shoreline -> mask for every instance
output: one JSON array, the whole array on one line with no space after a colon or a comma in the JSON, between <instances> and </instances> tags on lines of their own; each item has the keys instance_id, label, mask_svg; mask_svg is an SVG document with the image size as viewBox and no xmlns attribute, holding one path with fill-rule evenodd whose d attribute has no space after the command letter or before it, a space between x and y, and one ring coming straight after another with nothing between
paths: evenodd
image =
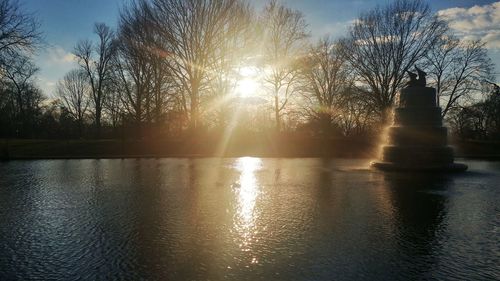
<instances>
[{"instance_id":1,"label":"shoreline","mask_svg":"<svg viewBox=\"0 0 500 281\"><path fill-rule=\"evenodd\" d=\"M260 155L252 154L230 155L213 155L191 154L153 155L146 154L142 155L101 155L97 156L93 155L52 156L48 155L40 156L21 156L5 158L0 158L0 162L17 161L55 160L95 160L138 159L170 159L175 158L179 159L184 158L194 159L199 158L236 158L245 157L268 158L281 158L285 159L298 158L313 158L336 159L377 159L370 157L357 157L335 156L304 155ZM468 160L500 161L500 155L455 155L455 161Z\"/></svg>"},{"instance_id":2,"label":"shoreline","mask_svg":"<svg viewBox=\"0 0 500 281\"><path fill-rule=\"evenodd\" d=\"M317 138L296 138L278 139L271 138L264 140L260 139L238 140L228 142L222 151L215 140L186 139L150 140L119 140L115 139L95 140L58 140L6 139L0 140L0 161L19 160L41 160L58 159L62 160L75 159L128 159L151 158L210 158L217 157L224 158L247 157L274 158L333 158L356 159L377 159L379 154L380 146L373 141L338 138L323 139ZM451 143L455 151L455 158L474 159L500 161L500 142L488 142L466 141Z\"/></svg>"}]
</instances>

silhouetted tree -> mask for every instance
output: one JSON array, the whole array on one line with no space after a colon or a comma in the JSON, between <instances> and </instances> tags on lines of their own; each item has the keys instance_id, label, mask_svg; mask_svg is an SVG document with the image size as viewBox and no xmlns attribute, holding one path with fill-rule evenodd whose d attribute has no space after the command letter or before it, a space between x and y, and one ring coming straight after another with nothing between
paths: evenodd
<instances>
[{"instance_id":1,"label":"silhouetted tree","mask_svg":"<svg viewBox=\"0 0 500 281\"><path fill-rule=\"evenodd\" d=\"M254 55L256 38L254 24L254 16L249 6L245 3L237 2L232 9L231 16L227 21L222 30L218 34L220 43L214 54L214 62L210 67L209 83L206 115L210 115L213 124L219 129L223 129L233 118L234 108L238 107L239 99L235 94L236 88L241 79L246 79L241 74L241 68L255 67L252 63L252 58Z\"/></svg>"},{"instance_id":2,"label":"silhouetted tree","mask_svg":"<svg viewBox=\"0 0 500 281\"><path fill-rule=\"evenodd\" d=\"M158 125L164 121L165 114L175 99L172 92L175 87L175 80L168 67L168 62L155 45L155 26L151 21L149 8L144 0L132 3L121 11L119 26L119 35L118 54L115 61L116 66L115 73L118 89L121 94L122 102L127 112L133 119L140 135L142 123L146 122L150 127L153 121Z\"/></svg>"},{"instance_id":3,"label":"silhouetted tree","mask_svg":"<svg viewBox=\"0 0 500 281\"><path fill-rule=\"evenodd\" d=\"M116 48L115 35L113 31L109 27L102 23L96 23L94 27L94 32L99 37L99 41L95 44L88 40L80 41L75 48L74 53L80 66L86 72L90 84L93 103L92 104L93 107L94 121L97 137L100 137L101 123L103 108L106 96L105 90L106 84L110 82L112 67L111 61L115 53Z\"/></svg>"},{"instance_id":4,"label":"silhouetted tree","mask_svg":"<svg viewBox=\"0 0 500 281\"><path fill-rule=\"evenodd\" d=\"M224 145L217 136L238 139L266 136L268 132L301 130L312 135L324 134L351 137L377 133L396 97L406 78L405 71L417 65L427 71L430 85L437 88L446 119L460 136L468 138L498 139L500 135L500 99L497 85L490 85L486 91L482 82L491 78L492 64L481 41L461 41L454 38L451 30L433 14L423 0L396 0L385 6L379 6L361 14L351 27L346 37L336 42L325 37L312 46L308 44L307 24L301 12L287 7L277 0L270 0L256 16L249 0L131 0L121 9L116 33L105 24L95 23L94 30L98 40L78 42L73 49L80 69L69 72L58 84L56 90L59 100L46 100L35 85L37 69L32 60L33 51L41 44L38 21L32 15L23 12L16 0L0 0L0 136L67 138L85 135L85 123L92 123L96 137L144 137L150 139L160 135L182 136L187 128L191 139L204 135L203 141L215 139ZM234 94L247 80L261 84L263 95L239 96ZM255 67L257 73L246 75L245 71Z\"/></svg>"},{"instance_id":5,"label":"silhouetted tree","mask_svg":"<svg viewBox=\"0 0 500 281\"><path fill-rule=\"evenodd\" d=\"M40 90L35 87L34 84L35 75L39 70L33 63L29 57L25 56L19 56L8 61L9 67L5 68L3 72L4 76L4 80L11 95L12 107L15 111L14 119L20 124L17 131L22 130L20 135L25 136L30 135L35 121L35 115L37 114L39 103L43 98Z\"/></svg>"},{"instance_id":6,"label":"silhouetted tree","mask_svg":"<svg viewBox=\"0 0 500 281\"><path fill-rule=\"evenodd\" d=\"M78 136L81 137L82 135L84 123L88 112L88 108L90 104L90 87L86 73L81 70L72 70L66 74L62 80L58 82L56 92L60 99L62 104L69 114L78 124Z\"/></svg>"},{"instance_id":7,"label":"silhouetted tree","mask_svg":"<svg viewBox=\"0 0 500 281\"><path fill-rule=\"evenodd\" d=\"M12 60L26 55L26 53L32 53L36 48L40 46L42 36L39 30L40 25L37 19L31 14L21 11L19 2L15 0L0 0L0 68L4 69L9 67Z\"/></svg>"},{"instance_id":8,"label":"silhouetted tree","mask_svg":"<svg viewBox=\"0 0 500 281\"><path fill-rule=\"evenodd\" d=\"M300 70L302 75L301 88L304 98L304 103L308 115L318 120L323 131L329 131L336 120L342 117L341 108L346 106L349 99L347 91L353 86L353 81L352 71L345 59L338 50L338 46L333 43L330 38L322 38L316 45L309 48L309 54L304 57L302 61L302 65Z\"/></svg>"},{"instance_id":9,"label":"silhouetted tree","mask_svg":"<svg viewBox=\"0 0 500 281\"><path fill-rule=\"evenodd\" d=\"M374 109L373 106L366 97L369 93L365 92L361 89L351 86L344 91L341 105L339 109L338 127L339 126L343 135L348 136L355 135L360 136L370 134L378 134L381 125Z\"/></svg>"},{"instance_id":10,"label":"silhouetted tree","mask_svg":"<svg viewBox=\"0 0 500 281\"><path fill-rule=\"evenodd\" d=\"M473 100L472 94L480 92L484 79L490 79L493 68L493 64L488 56L483 42L479 40L473 41L461 41L451 36L442 36L435 44L426 55L427 72L432 81L431 85L437 89L439 100L442 107L442 115L444 118L452 108L464 106L464 102Z\"/></svg>"},{"instance_id":11,"label":"silhouetted tree","mask_svg":"<svg viewBox=\"0 0 500 281\"><path fill-rule=\"evenodd\" d=\"M200 124L200 107L201 97L207 90L209 83L209 70L216 58L215 52L225 38L219 35L233 15L233 10L238 0L153 0L150 11L155 30L158 51L167 61L168 70L174 77L180 88L180 100L183 108L189 113L190 127L195 130Z\"/></svg>"},{"instance_id":12,"label":"silhouetted tree","mask_svg":"<svg viewBox=\"0 0 500 281\"><path fill-rule=\"evenodd\" d=\"M421 60L447 29L446 25L433 14L427 4L419 0L396 0L385 6L378 6L362 14L349 29L347 37L341 40L343 54L349 62L353 66L360 83L371 93L369 97L376 110L382 118L386 119L389 108L393 105L397 93L405 77L405 72Z\"/></svg>"},{"instance_id":13,"label":"silhouetted tree","mask_svg":"<svg viewBox=\"0 0 500 281\"><path fill-rule=\"evenodd\" d=\"M498 84L487 81L485 81L487 85L486 90L490 92L485 101L487 115L486 126L488 133L489 138L496 140L500 139L500 88Z\"/></svg>"},{"instance_id":14,"label":"silhouetted tree","mask_svg":"<svg viewBox=\"0 0 500 281\"><path fill-rule=\"evenodd\" d=\"M0 118L6 122L0 122L1 126L0 133L6 136L11 136L13 135L25 137L32 135L36 119L39 113L39 103L43 98L42 93L33 85L35 73L39 70L33 63L31 57L36 49L42 46L42 36L39 30L40 24L33 14L28 13L22 10L18 1L12 0L0 0L0 98L3 100L0 103Z\"/></svg>"},{"instance_id":15,"label":"silhouetted tree","mask_svg":"<svg viewBox=\"0 0 500 281\"><path fill-rule=\"evenodd\" d=\"M122 93L121 93L118 85L113 84L109 84L106 90L106 98L103 106L103 110L108 118L109 123L115 132L118 126L122 125L124 114L125 116L125 107L123 103Z\"/></svg>"},{"instance_id":16,"label":"silhouetted tree","mask_svg":"<svg viewBox=\"0 0 500 281\"><path fill-rule=\"evenodd\" d=\"M297 61L305 52L306 41L305 40L308 36L306 29L307 25L301 12L286 7L275 0L271 0L265 7L260 22L263 37L262 42L262 58L265 75L264 81L269 85L273 101L273 106L277 131L281 131L281 117L285 108L290 100L291 94L298 89L295 85L299 77L298 65Z\"/></svg>"},{"instance_id":17,"label":"silhouetted tree","mask_svg":"<svg viewBox=\"0 0 500 281\"><path fill-rule=\"evenodd\" d=\"M497 140L500 136L500 95L498 91L498 86L494 83L483 81L483 84L481 96L485 96L484 100L473 102L464 106L455 106L450 109L446 117L446 119L451 129L452 133L462 139L484 139Z\"/></svg>"},{"instance_id":18,"label":"silhouetted tree","mask_svg":"<svg viewBox=\"0 0 500 281\"><path fill-rule=\"evenodd\" d=\"M152 69L146 49L147 41L143 38L141 33L145 30L139 26L125 26L122 22L121 26L117 56L115 61L116 65L115 70L116 85L122 97L124 108L133 119L137 130L136 134L141 135L141 127L146 115L146 107L150 107L151 91Z\"/></svg>"}]
</instances>

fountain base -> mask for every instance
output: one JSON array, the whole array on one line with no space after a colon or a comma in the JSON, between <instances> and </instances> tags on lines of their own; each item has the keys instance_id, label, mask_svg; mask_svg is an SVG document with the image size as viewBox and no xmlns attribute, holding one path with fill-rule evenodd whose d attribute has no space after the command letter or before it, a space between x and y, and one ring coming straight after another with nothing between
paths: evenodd
<instances>
[{"instance_id":1,"label":"fountain base","mask_svg":"<svg viewBox=\"0 0 500 281\"><path fill-rule=\"evenodd\" d=\"M430 164L426 165L420 166L410 165L412 166L404 165L400 164L402 163L384 162L373 162L369 165L373 168L383 171L409 172L440 172L457 173L466 171L468 167L467 165L460 163L453 163L433 165Z\"/></svg>"},{"instance_id":2,"label":"fountain base","mask_svg":"<svg viewBox=\"0 0 500 281\"><path fill-rule=\"evenodd\" d=\"M454 152L452 147L448 146L448 133L447 128L443 126L443 121L441 115L441 109L437 103L436 89L430 87L414 86L402 89L399 94L399 106L394 109L394 123L388 130L387 144L383 146L380 160L371 164L372 168L384 171L419 172L464 172L468 167L464 164L458 163L454 163Z\"/></svg>"}]
</instances>

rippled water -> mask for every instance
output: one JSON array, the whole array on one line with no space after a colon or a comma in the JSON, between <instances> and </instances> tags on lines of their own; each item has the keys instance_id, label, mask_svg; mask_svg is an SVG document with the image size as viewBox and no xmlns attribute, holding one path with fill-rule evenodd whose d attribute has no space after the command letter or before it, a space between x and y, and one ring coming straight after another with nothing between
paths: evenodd
<instances>
[{"instance_id":1,"label":"rippled water","mask_svg":"<svg viewBox=\"0 0 500 281\"><path fill-rule=\"evenodd\" d=\"M0 280L74 280L78 279L103 280L303 280L450 279L483 280L500 279L500 185L500 162L469 161L470 171L464 174L448 176L386 174L366 169L367 163L359 160L285 159L264 159L254 158L212 159L88 160L19 161L0 163Z\"/></svg>"}]
</instances>

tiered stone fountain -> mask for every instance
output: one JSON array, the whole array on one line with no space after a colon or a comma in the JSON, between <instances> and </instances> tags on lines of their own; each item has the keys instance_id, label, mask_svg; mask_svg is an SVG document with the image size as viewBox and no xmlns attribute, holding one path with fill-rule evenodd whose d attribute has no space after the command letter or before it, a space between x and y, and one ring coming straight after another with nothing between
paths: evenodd
<instances>
[{"instance_id":1,"label":"tiered stone fountain","mask_svg":"<svg viewBox=\"0 0 500 281\"><path fill-rule=\"evenodd\" d=\"M388 137L388 144L383 146L382 159L378 162L372 162L371 166L380 170L401 171L424 171L447 172L456 172L465 171L468 167L464 164L454 163L454 156L453 149L447 145L447 128L443 126L441 115L441 109L437 104L436 92L434 88L425 86L425 73L417 68L419 76L416 80L417 75L410 72L410 81L405 88L400 91L399 101L399 105L394 111L394 124L389 128Z\"/></svg>"}]
</instances>

